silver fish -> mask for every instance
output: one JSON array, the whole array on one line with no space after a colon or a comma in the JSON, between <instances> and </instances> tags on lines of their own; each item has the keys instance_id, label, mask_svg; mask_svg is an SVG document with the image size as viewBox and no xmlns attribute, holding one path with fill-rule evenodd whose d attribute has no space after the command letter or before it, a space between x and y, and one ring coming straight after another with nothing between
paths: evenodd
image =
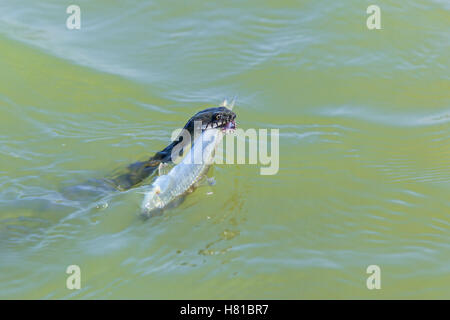
<instances>
[{"instance_id":1,"label":"silver fish","mask_svg":"<svg viewBox=\"0 0 450 320\"><path fill-rule=\"evenodd\" d=\"M212 128L204 130L196 139L186 156L166 174L159 176L151 185L149 190L146 194L141 206L143 216L149 217L159 213L165 208L193 189L197 184L206 174L214 159L216 149L226 132L234 129L234 122L224 129L220 128ZM226 100L222 105L231 109L234 105L234 101L228 106Z\"/></svg>"}]
</instances>

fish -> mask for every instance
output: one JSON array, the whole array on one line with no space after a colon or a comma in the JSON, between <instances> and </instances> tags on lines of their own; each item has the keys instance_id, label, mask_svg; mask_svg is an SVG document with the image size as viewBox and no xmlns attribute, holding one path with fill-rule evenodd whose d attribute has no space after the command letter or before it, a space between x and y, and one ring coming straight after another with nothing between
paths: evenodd
<instances>
[{"instance_id":1,"label":"fish","mask_svg":"<svg viewBox=\"0 0 450 320\"><path fill-rule=\"evenodd\" d=\"M232 132L237 127L234 118L221 126L207 126L194 141L189 151L182 160L171 169L167 174L163 174L156 178L145 193L145 196L141 206L141 214L145 217L150 217L155 215L159 215L167 208L175 204L187 194L194 190L202 179L207 173L214 160L216 148L219 145L225 134ZM229 105L226 100L221 105L231 110L234 105L234 101Z\"/></svg>"}]
</instances>

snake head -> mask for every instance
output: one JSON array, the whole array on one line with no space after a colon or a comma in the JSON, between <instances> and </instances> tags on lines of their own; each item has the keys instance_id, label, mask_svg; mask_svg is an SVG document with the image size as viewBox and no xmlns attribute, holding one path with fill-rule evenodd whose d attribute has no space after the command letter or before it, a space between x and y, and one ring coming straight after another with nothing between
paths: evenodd
<instances>
[{"instance_id":1,"label":"snake head","mask_svg":"<svg viewBox=\"0 0 450 320\"><path fill-rule=\"evenodd\" d=\"M216 128L220 128L224 130L229 129L235 129L236 125L235 121L236 115L233 111L223 106L219 107L215 107L206 109L196 113L187 123L184 128L188 130L192 134L194 130L194 125L200 125L202 130L212 129Z\"/></svg>"}]
</instances>

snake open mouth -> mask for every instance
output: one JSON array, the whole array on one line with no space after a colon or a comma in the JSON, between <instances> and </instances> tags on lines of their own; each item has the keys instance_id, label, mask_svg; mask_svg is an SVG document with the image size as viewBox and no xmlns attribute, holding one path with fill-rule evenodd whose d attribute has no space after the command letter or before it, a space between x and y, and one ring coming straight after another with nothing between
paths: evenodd
<instances>
[{"instance_id":1,"label":"snake open mouth","mask_svg":"<svg viewBox=\"0 0 450 320\"><path fill-rule=\"evenodd\" d=\"M208 124L202 126L202 130L213 129L222 129L222 131L225 131L232 130L236 129L236 123L234 119L227 121L215 121Z\"/></svg>"},{"instance_id":2,"label":"snake open mouth","mask_svg":"<svg viewBox=\"0 0 450 320\"><path fill-rule=\"evenodd\" d=\"M223 130L235 130L236 128L236 124L235 120L231 120L233 121L230 121L227 123L226 124L223 128Z\"/></svg>"}]
</instances>

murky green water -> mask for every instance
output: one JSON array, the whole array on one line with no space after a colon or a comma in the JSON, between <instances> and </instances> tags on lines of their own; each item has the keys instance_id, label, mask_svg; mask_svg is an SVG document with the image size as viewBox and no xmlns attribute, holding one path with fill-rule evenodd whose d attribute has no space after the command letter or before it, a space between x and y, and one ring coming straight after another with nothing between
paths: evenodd
<instances>
[{"instance_id":1,"label":"murky green water","mask_svg":"<svg viewBox=\"0 0 450 320\"><path fill-rule=\"evenodd\" d=\"M81 8L82 30L66 29L66 4L56 0L34 1L4 1L0 2L0 298L215 298L450 298L450 93L449 89L450 3L438 0L416 1L246 1L209 2L201 1L76 1ZM280 169L277 175L261 176L258 165L216 165L211 173L218 183L197 189L181 206L146 222L137 217L143 196L135 190L125 192L106 191L99 196L72 192L74 187L92 179L108 177L135 161L144 159L168 144L171 133L204 105L219 104L224 97L238 94L237 112L239 128L280 128ZM66 289L66 267L76 263L82 271L82 290ZM381 290L366 289L366 267L375 264L381 267ZM366 26L368 4L380 5L382 29L369 31Z\"/></svg>"}]
</instances>

